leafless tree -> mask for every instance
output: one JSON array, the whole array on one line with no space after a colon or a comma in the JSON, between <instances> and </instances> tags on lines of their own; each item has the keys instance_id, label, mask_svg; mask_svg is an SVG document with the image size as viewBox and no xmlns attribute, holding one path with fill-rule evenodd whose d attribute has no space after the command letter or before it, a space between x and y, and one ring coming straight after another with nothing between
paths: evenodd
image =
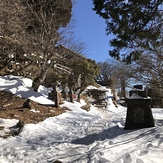
<instances>
[{"instance_id":1,"label":"leafless tree","mask_svg":"<svg viewBox=\"0 0 163 163\"><path fill-rule=\"evenodd\" d=\"M2 0L0 3L1 10L0 23L0 31L1 35L0 39L1 43L0 52L1 62L5 64L4 60L8 61L8 56L16 55L19 49L21 50L20 54L22 58L26 53L27 58L31 58L35 63L37 62L40 66L38 74L34 74L36 75L34 79L33 86L34 90L37 90L38 86L43 82L45 78L49 68L54 65L54 61L55 62L62 57L58 54L58 48L57 46L59 38L59 34L58 30L62 27L66 27L69 22L71 18L71 14L72 4L71 0L38 0L15 0L17 1L9 0ZM4 67L4 65L1 66Z\"/></svg>"},{"instance_id":2,"label":"leafless tree","mask_svg":"<svg viewBox=\"0 0 163 163\"><path fill-rule=\"evenodd\" d=\"M131 76L131 72L129 71L128 67L125 63L115 60L111 59L113 60L106 60L108 61L98 63L101 69L99 76L97 76L96 81L98 83L102 85L110 87L112 90L114 95L117 88L120 88L120 93L118 94L122 97L126 97L126 89L128 81Z\"/></svg>"},{"instance_id":3,"label":"leafless tree","mask_svg":"<svg viewBox=\"0 0 163 163\"><path fill-rule=\"evenodd\" d=\"M14 0L16 1L8 0L1 0L0 3L0 70L1 70L5 67L10 65L10 60L11 62L12 58L16 59L16 54L18 55L22 53L23 53L22 40L20 41L19 35L20 36L23 38L23 35L21 35L21 34L24 28L24 22L22 21L25 14L24 6L20 3L20 0Z\"/></svg>"},{"instance_id":4,"label":"leafless tree","mask_svg":"<svg viewBox=\"0 0 163 163\"><path fill-rule=\"evenodd\" d=\"M149 87L155 89L155 92L158 91L160 95L160 98L163 99L163 46L163 42L161 38L157 43L149 43L147 47L144 50L141 57L140 56L140 60L137 61L131 65L131 70L132 68L134 78L140 81ZM163 107L163 103L162 101L162 105Z\"/></svg>"},{"instance_id":5,"label":"leafless tree","mask_svg":"<svg viewBox=\"0 0 163 163\"><path fill-rule=\"evenodd\" d=\"M65 28L61 28L59 31L59 44L61 44L65 46L74 52L78 53L79 54L83 54L87 49L88 51L87 44L80 39L75 36L74 28L75 28L76 21L73 16L73 12L72 14L72 17L70 22ZM75 5L75 2L73 2L73 5Z\"/></svg>"},{"instance_id":6,"label":"leafless tree","mask_svg":"<svg viewBox=\"0 0 163 163\"><path fill-rule=\"evenodd\" d=\"M60 59L60 57L58 53L57 54L58 49L56 45L59 37L58 31L61 27L65 27L69 22L71 18L71 13L72 5L71 0L67 1L65 0L57 1L59 0L52 1L54 0L46 0L36 1L29 0L25 1L23 0L24 5L28 8L26 8L28 15L26 19L28 24L26 32L28 37L32 39L32 43L31 47L33 47L32 52L33 53L38 55L35 56L40 57L42 57L41 65L40 70L40 74L35 78L33 82L33 86L34 90L37 90L39 85L43 82L50 67L53 66L57 59Z\"/></svg>"}]
</instances>

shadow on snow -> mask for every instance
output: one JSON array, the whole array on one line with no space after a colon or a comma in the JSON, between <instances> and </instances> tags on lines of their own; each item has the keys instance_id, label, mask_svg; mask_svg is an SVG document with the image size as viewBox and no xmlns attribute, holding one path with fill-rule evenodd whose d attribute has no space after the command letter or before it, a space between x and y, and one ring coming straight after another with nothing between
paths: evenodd
<instances>
[{"instance_id":1,"label":"shadow on snow","mask_svg":"<svg viewBox=\"0 0 163 163\"><path fill-rule=\"evenodd\" d=\"M85 136L86 137L76 139L71 142L71 143L76 144L89 145L95 142L96 141L103 141L108 139L112 139L122 135L129 135L130 133L132 137L125 140L125 136L123 140L124 141L120 141L112 144L117 145L131 142L133 141L141 138L147 135L151 135L159 130L159 129L154 127L150 128L143 129L128 130L124 130L123 128L119 128L119 126L115 126L111 128L105 130L100 133L93 134ZM140 130L142 131L140 132L139 130ZM135 134L131 134L131 133L133 133Z\"/></svg>"}]
</instances>

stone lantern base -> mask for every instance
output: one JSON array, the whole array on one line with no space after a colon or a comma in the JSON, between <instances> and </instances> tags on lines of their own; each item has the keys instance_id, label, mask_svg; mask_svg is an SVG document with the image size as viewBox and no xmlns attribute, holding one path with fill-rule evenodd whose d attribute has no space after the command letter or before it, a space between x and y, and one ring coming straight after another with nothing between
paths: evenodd
<instances>
[{"instance_id":1,"label":"stone lantern base","mask_svg":"<svg viewBox=\"0 0 163 163\"><path fill-rule=\"evenodd\" d=\"M131 129L145 128L149 127L153 127L155 126L153 117L151 109L151 99L141 97L143 98L130 98L126 99L127 107L127 113L125 127L124 129L128 130Z\"/></svg>"}]
</instances>

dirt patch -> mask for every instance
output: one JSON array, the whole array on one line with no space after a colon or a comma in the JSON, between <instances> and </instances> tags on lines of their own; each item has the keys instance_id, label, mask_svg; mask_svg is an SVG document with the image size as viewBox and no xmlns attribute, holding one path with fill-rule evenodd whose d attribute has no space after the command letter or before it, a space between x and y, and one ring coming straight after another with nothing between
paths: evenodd
<instances>
[{"instance_id":1,"label":"dirt patch","mask_svg":"<svg viewBox=\"0 0 163 163\"><path fill-rule=\"evenodd\" d=\"M42 105L33 101L31 101L32 105L34 106L34 110L32 110L28 108L23 108L23 106L24 102L28 99L21 98L15 95L8 93L4 91L0 91L0 118L9 119L16 119L20 120L26 124L29 123L37 123L46 119L46 118L56 116L65 112L70 109L66 108L57 108L53 106L50 106Z\"/></svg>"}]
</instances>

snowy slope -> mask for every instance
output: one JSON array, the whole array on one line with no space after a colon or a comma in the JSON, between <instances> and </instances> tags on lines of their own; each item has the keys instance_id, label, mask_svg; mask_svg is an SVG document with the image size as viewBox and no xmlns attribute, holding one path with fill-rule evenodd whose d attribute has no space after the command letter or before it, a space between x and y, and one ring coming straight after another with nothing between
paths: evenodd
<instances>
[{"instance_id":1,"label":"snowy slope","mask_svg":"<svg viewBox=\"0 0 163 163\"><path fill-rule=\"evenodd\" d=\"M0 163L48 163L52 163L56 160L60 160L64 163L163 163L163 158L162 154L163 152L163 109L152 109L156 123L156 127L137 130L125 130L123 129L125 122L126 108L121 106L117 108L113 105L111 98L112 95L110 90L103 87L100 89L106 89L107 109L99 109L92 106L89 112L81 109L82 104L76 102L72 104L66 101L62 106L66 106L72 110L58 116L49 118L37 124L29 124L25 125L23 130L19 136L4 139L0 138ZM31 88L31 80L23 78L15 78L11 81L6 77L0 77L0 90L5 90L23 97L30 98L35 101L48 104L53 102L46 98L48 89L41 87L39 93L34 92ZM0 125L13 126L17 121L15 120L10 120L0 119Z\"/></svg>"}]
</instances>

